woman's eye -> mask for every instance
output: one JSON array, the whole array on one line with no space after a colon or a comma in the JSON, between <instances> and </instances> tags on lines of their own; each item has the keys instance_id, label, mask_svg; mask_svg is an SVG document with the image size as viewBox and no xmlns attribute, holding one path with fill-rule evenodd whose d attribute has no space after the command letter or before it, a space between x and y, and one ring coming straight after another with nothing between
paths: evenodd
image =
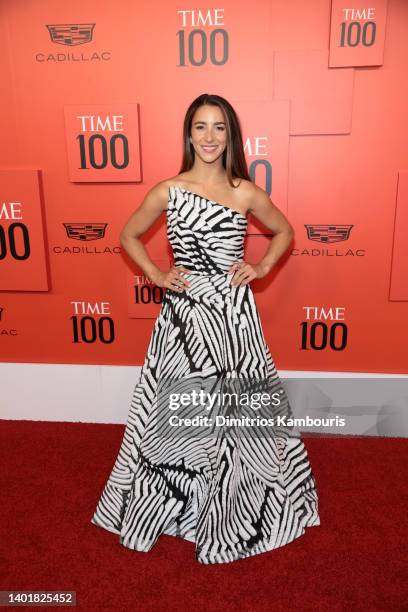
<instances>
[{"instance_id":1,"label":"woman's eye","mask_svg":"<svg viewBox=\"0 0 408 612\"><path fill-rule=\"evenodd\" d=\"M221 131L224 131L225 129L225 127L223 126L217 126L217 129ZM203 129L204 126L196 126L195 130L196 129L199 130Z\"/></svg>"}]
</instances>

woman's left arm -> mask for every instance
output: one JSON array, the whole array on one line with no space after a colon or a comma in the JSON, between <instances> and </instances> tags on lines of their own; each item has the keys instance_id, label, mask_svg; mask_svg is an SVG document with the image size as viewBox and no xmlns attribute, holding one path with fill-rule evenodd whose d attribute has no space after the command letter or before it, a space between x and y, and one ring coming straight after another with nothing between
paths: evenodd
<instances>
[{"instance_id":1,"label":"woman's left arm","mask_svg":"<svg viewBox=\"0 0 408 612\"><path fill-rule=\"evenodd\" d=\"M261 278L267 275L280 258L286 252L294 237L294 229L285 216L273 203L268 195L264 190L253 184L250 196L250 204L248 211L261 221L261 223L271 231L274 235L265 254L259 262L254 264L238 262L232 266L230 271L237 271L231 283L233 285L246 284L255 278Z\"/></svg>"}]
</instances>

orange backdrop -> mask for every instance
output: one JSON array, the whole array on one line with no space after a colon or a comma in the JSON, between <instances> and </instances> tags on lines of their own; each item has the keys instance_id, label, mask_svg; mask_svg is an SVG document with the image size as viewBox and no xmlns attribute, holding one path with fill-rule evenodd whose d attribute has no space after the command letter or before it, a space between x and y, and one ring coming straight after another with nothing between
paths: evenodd
<instances>
[{"instance_id":1,"label":"orange backdrop","mask_svg":"<svg viewBox=\"0 0 408 612\"><path fill-rule=\"evenodd\" d=\"M251 175L288 217L297 232L293 247L267 278L252 282L266 338L278 368L312 370L407 373L408 259L407 255L408 197L406 79L408 4L402 0L351 3L323 0L302 1L262 0L179 4L173 1L107 3L86 0L57 3L49 0L0 1L0 48L2 89L0 183L1 360L11 362L110 364L142 364L164 291L150 284L119 246L119 232L153 184L178 173L180 165L182 121L189 103L203 91L225 96L237 110L242 123L246 156ZM172 262L167 240L164 214L143 238L150 255L165 270ZM253 263L261 258L271 236L254 217L249 222L245 258Z\"/></svg>"}]
</instances>

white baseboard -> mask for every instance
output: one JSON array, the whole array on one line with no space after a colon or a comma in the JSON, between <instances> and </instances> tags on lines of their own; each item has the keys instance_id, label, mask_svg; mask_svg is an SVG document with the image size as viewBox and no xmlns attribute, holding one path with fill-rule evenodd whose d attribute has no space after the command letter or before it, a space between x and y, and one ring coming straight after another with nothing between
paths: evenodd
<instances>
[{"instance_id":1,"label":"white baseboard","mask_svg":"<svg viewBox=\"0 0 408 612\"><path fill-rule=\"evenodd\" d=\"M14 363L0 363L1 392L0 397L0 419L20 420L125 424L127 418L134 389L140 377L141 366L126 366ZM408 437L408 375L368 373L301 371L278 370L279 376L287 382L290 399L294 398L294 417L303 417L307 414L317 417L332 416L339 413L338 405L342 408L348 422L345 428L300 429L304 431L341 434ZM359 399L352 398L351 404L344 402L344 388L341 397L333 382L346 378L355 381ZM340 398L340 403L334 402L332 408L326 409L327 398ZM316 379L320 384L308 387L308 379Z\"/></svg>"}]
</instances>

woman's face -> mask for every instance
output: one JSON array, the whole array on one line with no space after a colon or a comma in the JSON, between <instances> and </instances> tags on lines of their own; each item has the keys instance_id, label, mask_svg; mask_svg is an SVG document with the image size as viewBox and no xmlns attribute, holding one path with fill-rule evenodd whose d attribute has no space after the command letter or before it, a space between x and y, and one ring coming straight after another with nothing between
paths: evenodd
<instances>
[{"instance_id":1,"label":"woman's face","mask_svg":"<svg viewBox=\"0 0 408 612\"><path fill-rule=\"evenodd\" d=\"M201 105L194 114L192 121L190 140L197 155L205 162L213 162L221 156L226 146L227 136L226 131L226 127L222 111L218 106L210 105Z\"/></svg>"}]
</instances>

